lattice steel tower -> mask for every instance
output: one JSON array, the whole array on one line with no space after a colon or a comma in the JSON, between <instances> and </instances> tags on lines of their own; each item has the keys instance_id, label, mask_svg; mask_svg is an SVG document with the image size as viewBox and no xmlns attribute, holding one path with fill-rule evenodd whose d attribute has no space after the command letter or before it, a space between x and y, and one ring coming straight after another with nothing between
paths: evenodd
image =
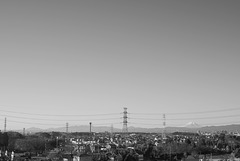
<instances>
[{"instance_id":1,"label":"lattice steel tower","mask_svg":"<svg viewBox=\"0 0 240 161\"><path fill-rule=\"evenodd\" d=\"M164 113L163 116L163 128L162 135L162 139L165 139L166 137L166 128L165 130L166 124L166 117Z\"/></svg>"},{"instance_id":2,"label":"lattice steel tower","mask_svg":"<svg viewBox=\"0 0 240 161\"><path fill-rule=\"evenodd\" d=\"M5 118L4 123L4 132L6 132L7 124L7 118Z\"/></svg>"},{"instance_id":3,"label":"lattice steel tower","mask_svg":"<svg viewBox=\"0 0 240 161\"><path fill-rule=\"evenodd\" d=\"M69 125L67 121L66 126L66 133L68 133L69 129Z\"/></svg>"},{"instance_id":4,"label":"lattice steel tower","mask_svg":"<svg viewBox=\"0 0 240 161\"><path fill-rule=\"evenodd\" d=\"M127 109L128 108L124 107L123 118L123 125L122 132L124 133L128 133L128 129L127 124L128 123L127 118L128 118L127 115Z\"/></svg>"}]
</instances>

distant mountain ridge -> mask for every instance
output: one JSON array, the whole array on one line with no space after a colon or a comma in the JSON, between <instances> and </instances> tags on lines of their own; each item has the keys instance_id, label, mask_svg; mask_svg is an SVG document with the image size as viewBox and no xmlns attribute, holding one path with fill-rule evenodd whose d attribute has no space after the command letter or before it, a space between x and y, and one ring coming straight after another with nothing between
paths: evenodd
<instances>
[{"instance_id":1,"label":"distant mountain ridge","mask_svg":"<svg viewBox=\"0 0 240 161\"><path fill-rule=\"evenodd\" d=\"M197 124L193 123L188 123L190 124L185 124L189 126L179 127L166 127L165 130L167 133L178 132L199 132L197 131L207 132L222 131L235 132L240 131L240 124L227 125L219 126L204 126L202 127ZM163 130L163 128L147 128L135 127L131 126L127 128L129 132L134 132L153 133L161 133ZM54 131L59 132L66 132L66 127L52 128L46 129L42 129L33 127L25 130L26 133L46 132L50 132ZM111 127L105 126L93 126L92 128L92 132L111 132L111 130L114 132L121 132L122 130L123 129L117 128L115 128L111 129ZM68 132L88 132L90 131L89 126L85 125L82 125L78 126L72 126L68 127ZM22 130L18 130L18 132L22 132Z\"/></svg>"}]
</instances>

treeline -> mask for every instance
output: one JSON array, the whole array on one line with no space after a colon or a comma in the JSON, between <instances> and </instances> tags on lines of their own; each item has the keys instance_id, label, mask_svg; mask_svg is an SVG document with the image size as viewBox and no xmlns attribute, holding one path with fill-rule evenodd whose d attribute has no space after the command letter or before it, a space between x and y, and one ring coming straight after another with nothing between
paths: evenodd
<instances>
[{"instance_id":1,"label":"treeline","mask_svg":"<svg viewBox=\"0 0 240 161\"><path fill-rule=\"evenodd\" d=\"M54 132L50 133L38 133L30 135L27 135L25 136L17 132L6 132L4 133L0 133L0 148L3 152L3 150L13 151L19 153L23 152L42 153L45 151L47 151L55 148L64 142L64 140L62 137L61 133Z\"/></svg>"}]
</instances>

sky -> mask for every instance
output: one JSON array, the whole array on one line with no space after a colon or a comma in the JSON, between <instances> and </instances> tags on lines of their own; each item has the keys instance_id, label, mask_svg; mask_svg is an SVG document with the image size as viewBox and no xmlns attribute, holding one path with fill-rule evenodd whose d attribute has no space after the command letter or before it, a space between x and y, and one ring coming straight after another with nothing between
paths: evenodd
<instances>
[{"instance_id":1,"label":"sky","mask_svg":"<svg viewBox=\"0 0 240 161\"><path fill-rule=\"evenodd\" d=\"M82 125L88 125L91 121L93 126L107 125L122 128L123 107L127 107L128 115L128 126L143 127L163 127L163 114L166 114L166 126L182 126L189 122L195 122L202 126L239 123L240 109L240 52L240 2L236 0L204 0L200 1L194 0L171 1L165 0L124 0L120 1L106 0L70 0L66 1L60 0L39 1L35 0L0 1L0 118L1 122L0 129L4 129L4 119L7 118L7 129L12 130L33 127L45 128L56 127L64 127L68 121L69 126Z\"/></svg>"}]
</instances>

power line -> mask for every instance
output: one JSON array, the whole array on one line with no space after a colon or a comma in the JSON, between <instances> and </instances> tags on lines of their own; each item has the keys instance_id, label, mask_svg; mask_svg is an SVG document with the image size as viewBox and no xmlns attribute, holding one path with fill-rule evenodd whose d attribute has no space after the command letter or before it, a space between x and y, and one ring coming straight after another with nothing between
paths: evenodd
<instances>
[{"instance_id":1,"label":"power line","mask_svg":"<svg viewBox=\"0 0 240 161\"><path fill-rule=\"evenodd\" d=\"M111 123L93 123L93 127L95 125L103 125L116 124L123 124L120 122L115 122Z\"/></svg>"},{"instance_id":2,"label":"power line","mask_svg":"<svg viewBox=\"0 0 240 161\"><path fill-rule=\"evenodd\" d=\"M143 123L130 122L129 123L129 124L133 124L142 125L163 125L161 123L157 124L153 124Z\"/></svg>"},{"instance_id":3,"label":"power line","mask_svg":"<svg viewBox=\"0 0 240 161\"><path fill-rule=\"evenodd\" d=\"M49 114L44 114L30 113L20 112L12 111L4 110L0 110L0 111L5 112L13 113L20 114L29 115L44 116L54 116L58 117L69 116L88 116L86 117L93 116L99 116L114 115L118 115L122 113L107 113L103 114L105 113L101 114L97 114L85 115L63 115Z\"/></svg>"},{"instance_id":4,"label":"power line","mask_svg":"<svg viewBox=\"0 0 240 161\"><path fill-rule=\"evenodd\" d=\"M217 125L212 123L213 124L201 124L201 126L219 126L223 125L236 124L240 124L240 122L239 121L235 122L231 121L233 122L218 122Z\"/></svg>"},{"instance_id":5,"label":"power line","mask_svg":"<svg viewBox=\"0 0 240 161\"><path fill-rule=\"evenodd\" d=\"M65 122L67 121L74 122L97 121L97 123L93 125L102 125L117 124L122 123L124 122L113 123L109 123L111 119L112 120L119 120L124 118L122 117L115 117L113 115L117 115L124 114L123 112L121 113L104 113L100 114L80 115L70 115L44 114L30 113L20 112L5 110L0 109L1 112L0 116L3 116L9 118L8 122L12 122L25 124L44 125L58 126L62 126L65 124L58 124L47 122L49 123L44 123L44 121L61 121ZM240 108L228 108L230 109L209 110L194 112L171 113L164 113L167 115L178 115L191 114L195 116L195 115L200 114L210 114L210 115L206 116L199 117L169 118L165 119L170 121L173 120L177 121L184 120L199 120L220 119L218 120L225 118L232 118L239 117L240 115L240 114L230 114L227 115L226 113L230 111L234 111L237 113L236 111L240 110ZM130 120L134 120L132 121L134 122L127 122L130 124L149 125L156 126L160 126L163 124L157 121L163 121L163 119L161 118L147 118L148 114L150 116L157 115L155 116L161 115L158 113L126 113L133 116L136 115L143 115L143 117L126 117ZM211 116L211 115L211 113L217 113L219 112L225 112L225 114L226 115L219 116L219 114ZM75 116L83 117L83 119L70 119L64 117L72 117ZM223 123L218 123L220 122L210 125L211 126L222 124L230 124L234 122L227 123L225 122ZM156 123L152 123L144 122L147 120L152 121L156 121ZM133 121L135 120L142 120L143 123L139 123ZM29 120L31 120L29 122L25 122L20 120L20 119ZM53 118L53 116L57 117L60 115L61 119ZM10 115L7 113L11 113L19 116ZM25 115L30 115L33 117L25 117ZM109 115L113 116L113 117L106 118ZM94 117L96 118L92 118L89 116L96 116ZM36 116L41 116L44 118L38 117ZM52 116L51 118L48 118L48 116ZM84 118L84 116L88 117L90 118ZM3 115L5 111L6 115ZM16 121L14 120L19 120L18 119L21 121ZM103 123L106 121L108 123ZM105 116L105 118L100 118L103 117ZM97 119L96 117L97 115L98 117ZM171 123L168 125L172 125ZM10 119L12 118L13 120ZM39 120L38 122L36 121Z\"/></svg>"},{"instance_id":6,"label":"power line","mask_svg":"<svg viewBox=\"0 0 240 161\"><path fill-rule=\"evenodd\" d=\"M118 118L114 117L116 118L109 118L95 119L60 119L62 120L56 119L50 119L36 118L22 117L7 115L0 114L0 116L4 116L10 118L15 118L29 120L36 120L51 121L67 121L65 120L70 121L82 121L97 120L112 120L121 119L120 117Z\"/></svg>"},{"instance_id":7,"label":"power line","mask_svg":"<svg viewBox=\"0 0 240 161\"><path fill-rule=\"evenodd\" d=\"M128 111L128 114L133 115L164 115L162 114L171 115L179 115L192 114L196 114L213 113L218 112L233 111L240 110L240 107L235 107L237 108L229 108L217 110L198 111L196 112L187 112L171 113L129 113ZM44 116L60 116L58 117L67 116L101 116L112 115L116 115L123 114L122 112L118 113L109 113L95 114L91 114L74 115L72 114L66 115L46 114L31 113L21 112L20 112L5 110L0 109L0 111L5 112L21 114L29 115ZM2 105L0 105L0 106L4 106ZM9 107L8 105L7 107Z\"/></svg>"},{"instance_id":8,"label":"power line","mask_svg":"<svg viewBox=\"0 0 240 161\"><path fill-rule=\"evenodd\" d=\"M187 112L171 113L129 113L127 114L134 115L164 115L162 114L171 115L179 115L194 114L198 114L213 113L220 112L231 111L235 111L240 110L240 107L236 107L238 108L231 108L216 110L199 111L195 112Z\"/></svg>"},{"instance_id":9,"label":"power line","mask_svg":"<svg viewBox=\"0 0 240 161\"><path fill-rule=\"evenodd\" d=\"M8 120L8 122L11 122L23 124L27 124L40 125L45 125L58 126L62 126L65 124L57 124L43 123L37 123L33 122L35 123L31 122L26 122L18 121Z\"/></svg>"},{"instance_id":10,"label":"power line","mask_svg":"<svg viewBox=\"0 0 240 161\"><path fill-rule=\"evenodd\" d=\"M59 126L64 126L64 124L58 124L44 123L37 123L33 122L35 123L31 122L24 122L20 121L8 120L8 122L10 122L24 124L39 125L44 125ZM105 125L109 125L109 123L98 123L96 124L94 122L94 125ZM114 123L110 123L111 124L121 124L121 122L112 122Z\"/></svg>"},{"instance_id":11,"label":"power line","mask_svg":"<svg viewBox=\"0 0 240 161\"><path fill-rule=\"evenodd\" d=\"M170 119L172 118L165 119L168 120L194 120L205 119L209 119L224 118L234 117L238 117L240 116L239 114L237 115L230 115L218 116L204 117L200 117L188 118L184 117L186 118L176 118ZM130 119L137 120L157 120L155 121L160 120L164 120L162 119L147 118L133 118L131 117L128 119L132 120Z\"/></svg>"},{"instance_id":12,"label":"power line","mask_svg":"<svg viewBox=\"0 0 240 161\"><path fill-rule=\"evenodd\" d=\"M170 120L194 120L205 119L209 119L224 118L235 117L239 117L240 115L239 114L237 115L231 115L219 116L205 117L199 117L189 118L185 118L171 119L167 119Z\"/></svg>"},{"instance_id":13,"label":"power line","mask_svg":"<svg viewBox=\"0 0 240 161\"><path fill-rule=\"evenodd\" d=\"M137 120L164 120L162 119L147 118L133 118L131 117L128 119L132 120L130 119Z\"/></svg>"},{"instance_id":14,"label":"power line","mask_svg":"<svg viewBox=\"0 0 240 161\"><path fill-rule=\"evenodd\" d=\"M201 129L201 127L212 126L219 126L223 125L221 126L232 124L240 124L240 123L239 121L235 122L234 121L230 122L221 122L209 124L199 124ZM154 124L154 126L159 125L162 129L163 127L161 123L157 124L151 123L141 123L133 122L129 122L129 124L144 125L149 125L153 126ZM169 127L182 127L180 128L184 127L184 125L179 123L178 124L174 123L175 124L169 123L167 124L172 126L166 126Z\"/></svg>"}]
</instances>

